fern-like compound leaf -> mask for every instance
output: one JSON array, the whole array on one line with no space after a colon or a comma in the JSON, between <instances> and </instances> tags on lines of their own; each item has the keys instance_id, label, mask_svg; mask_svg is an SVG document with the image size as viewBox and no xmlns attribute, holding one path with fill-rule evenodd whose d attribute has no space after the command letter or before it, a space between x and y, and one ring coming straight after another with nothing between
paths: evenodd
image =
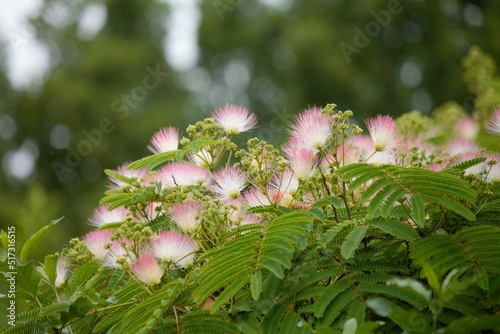
<instances>
[{"instance_id":1,"label":"fern-like compound leaf","mask_svg":"<svg viewBox=\"0 0 500 334\"><path fill-rule=\"evenodd\" d=\"M357 226L348 234L343 243L341 247L341 254L347 259L351 258L361 242L369 226Z\"/></svg>"}]
</instances>

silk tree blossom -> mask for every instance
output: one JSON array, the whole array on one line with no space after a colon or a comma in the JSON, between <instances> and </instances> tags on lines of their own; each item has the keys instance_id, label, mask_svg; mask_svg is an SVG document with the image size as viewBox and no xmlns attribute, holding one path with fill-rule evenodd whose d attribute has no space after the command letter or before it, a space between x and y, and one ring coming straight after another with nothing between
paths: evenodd
<instances>
[{"instance_id":1,"label":"silk tree blossom","mask_svg":"<svg viewBox=\"0 0 500 334\"><path fill-rule=\"evenodd\" d=\"M151 237L150 240L152 250L156 257L164 261L170 261L179 266L184 268L192 263L194 259L194 254L197 250L197 247L193 240L188 236L172 231L161 231L156 235Z\"/></svg>"},{"instance_id":2,"label":"silk tree blossom","mask_svg":"<svg viewBox=\"0 0 500 334\"><path fill-rule=\"evenodd\" d=\"M58 288L64 285L66 279L69 273L68 270L68 265L66 257L62 255L59 255L58 260L56 266L56 275L55 286Z\"/></svg>"},{"instance_id":3,"label":"silk tree blossom","mask_svg":"<svg viewBox=\"0 0 500 334\"><path fill-rule=\"evenodd\" d=\"M159 284L164 273L164 272L153 253L145 253L140 255L136 262L131 265L131 270L137 277L140 281L150 286L154 285Z\"/></svg>"},{"instance_id":4,"label":"silk tree blossom","mask_svg":"<svg viewBox=\"0 0 500 334\"><path fill-rule=\"evenodd\" d=\"M353 156L355 156L355 162L364 162L369 156L375 152L373 145L373 141L370 136L364 135L359 135L349 140L348 144L347 144L351 151Z\"/></svg>"},{"instance_id":5,"label":"silk tree blossom","mask_svg":"<svg viewBox=\"0 0 500 334\"><path fill-rule=\"evenodd\" d=\"M354 163L358 162L356 158L354 150L350 146L346 141L342 145L337 147L336 154L335 158L332 154L329 154L322 159L321 165L323 172L328 172L328 170L332 164L336 165L337 162L340 168L341 167Z\"/></svg>"},{"instance_id":6,"label":"silk tree blossom","mask_svg":"<svg viewBox=\"0 0 500 334\"><path fill-rule=\"evenodd\" d=\"M464 172L465 175L473 175L480 176L484 177L486 183L496 182L500 181L500 154L496 154L492 153L481 154L476 152L468 152L466 153L460 154L454 162L456 164L476 158L482 156L486 157L486 160L480 163L466 169Z\"/></svg>"},{"instance_id":7,"label":"silk tree blossom","mask_svg":"<svg viewBox=\"0 0 500 334\"><path fill-rule=\"evenodd\" d=\"M206 184L210 183L210 179L211 179L209 171L206 170L197 166L182 162L173 162L167 164L160 169L157 173L156 177L156 181L162 182L163 185L167 187L184 186L190 186L195 185Z\"/></svg>"},{"instance_id":8,"label":"silk tree blossom","mask_svg":"<svg viewBox=\"0 0 500 334\"><path fill-rule=\"evenodd\" d=\"M200 151L196 153L192 153L187 155L189 160L194 164L199 167L205 168L209 168L213 164L214 160L214 158L208 149L210 147L205 147L200 150Z\"/></svg>"},{"instance_id":9,"label":"silk tree blossom","mask_svg":"<svg viewBox=\"0 0 500 334\"><path fill-rule=\"evenodd\" d=\"M274 204L277 205L285 207L291 207L294 203L294 199L292 195L288 193L284 192L279 192L279 191L272 194L271 198Z\"/></svg>"},{"instance_id":10,"label":"silk tree blossom","mask_svg":"<svg viewBox=\"0 0 500 334\"><path fill-rule=\"evenodd\" d=\"M473 142L468 140L460 139L455 139L457 140L453 140L447 144L447 153L451 156L453 156L465 153L472 152L478 152L481 148L480 146Z\"/></svg>"},{"instance_id":11,"label":"silk tree blossom","mask_svg":"<svg viewBox=\"0 0 500 334\"><path fill-rule=\"evenodd\" d=\"M474 140L476 139L478 134L479 134L479 124L473 119L469 117L467 117L460 120L457 125L457 135L461 138L468 140Z\"/></svg>"},{"instance_id":12,"label":"silk tree blossom","mask_svg":"<svg viewBox=\"0 0 500 334\"><path fill-rule=\"evenodd\" d=\"M85 245L90 252L94 255L96 259L100 260L104 258L109 250L105 246L112 243L111 238L115 230L106 230L98 230L87 233L82 239Z\"/></svg>"},{"instance_id":13,"label":"silk tree blossom","mask_svg":"<svg viewBox=\"0 0 500 334\"><path fill-rule=\"evenodd\" d=\"M416 152L422 156L422 161L425 165L431 160L433 156L439 155L437 147L427 142L423 141L419 138L415 138L417 139L412 139L404 141L400 147L401 152L410 153Z\"/></svg>"},{"instance_id":14,"label":"silk tree blossom","mask_svg":"<svg viewBox=\"0 0 500 334\"><path fill-rule=\"evenodd\" d=\"M427 166L427 170L428 169L432 171L441 171L449 166L449 163L446 161L439 163L435 163Z\"/></svg>"},{"instance_id":15,"label":"silk tree blossom","mask_svg":"<svg viewBox=\"0 0 500 334\"><path fill-rule=\"evenodd\" d=\"M292 194L298 190L299 186L299 182L294 172L290 169L286 169L283 173L278 173L274 175L271 181L271 186L276 189L280 192L284 192Z\"/></svg>"},{"instance_id":16,"label":"silk tree blossom","mask_svg":"<svg viewBox=\"0 0 500 334\"><path fill-rule=\"evenodd\" d=\"M500 154L488 154L486 155L488 158L487 162L488 164L488 168L486 177L486 181L487 183L496 182L500 182Z\"/></svg>"},{"instance_id":17,"label":"silk tree blossom","mask_svg":"<svg viewBox=\"0 0 500 334\"><path fill-rule=\"evenodd\" d=\"M245 205L251 208L251 207L262 206L271 205L271 202L269 198L262 192L257 188L255 187L251 187L243 195Z\"/></svg>"},{"instance_id":18,"label":"silk tree blossom","mask_svg":"<svg viewBox=\"0 0 500 334\"><path fill-rule=\"evenodd\" d=\"M306 179L312 175L316 166L318 162L317 152L311 150L304 147L299 147L294 145L293 141L292 143L285 144L282 149L285 154L290 162L290 166L293 171L298 179Z\"/></svg>"},{"instance_id":19,"label":"silk tree blossom","mask_svg":"<svg viewBox=\"0 0 500 334\"><path fill-rule=\"evenodd\" d=\"M88 224L96 227L100 227L104 226L108 224L121 222L125 220L129 214L130 216L130 211L124 207L118 207L112 210L109 210L109 204L101 205L94 210L92 215L88 218Z\"/></svg>"},{"instance_id":20,"label":"silk tree blossom","mask_svg":"<svg viewBox=\"0 0 500 334\"><path fill-rule=\"evenodd\" d=\"M369 132L373 142L374 149L377 151L384 151L387 149L392 149L396 148L399 143L400 139L396 129L397 126L395 121L389 116L378 115L376 117L368 119L366 122Z\"/></svg>"},{"instance_id":21,"label":"silk tree blossom","mask_svg":"<svg viewBox=\"0 0 500 334\"><path fill-rule=\"evenodd\" d=\"M148 223L153 220L157 218L162 212L163 214L162 206L163 202L151 202L144 208L144 212L140 213L139 212L139 217L136 217L140 220L146 223Z\"/></svg>"},{"instance_id":22,"label":"silk tree blossom","mask_svg":"<svg viewBox=\"0 0 500 334\"><path fill-rule=\"evenodd\" d=\"M312 151L317 152L327 146L332 137L332 120L330 116L322 113L321 108L313 108L305 111L298 115L295 122L292 126L291 134L303 147Z\"/></svg>"},{"instance_id":23,"label":"silk tree blossom","mask_svg":"<svg viewBox=\"0 0 500 334\"><path fill-rule=\"evenodd\" d=\"M232 221L234 222L238 220L240 216L244 214L244 209L242 204L242 200L239 198L235 199L226 199L225 204L229 207L230 207L229 211L229 215L228 218Z\"/></svg>"},{"instance_id":24,"label":"silk tree blossom","mask_svg":"<svg viewBox=\"0 0 500 334\"><path fill-rule=\"evenodd\" d=\"M464 174L467 175L474 175L478 176L482 174L485 174L488 167L488 165L487 161L484 161L480 163L470 167L464 170ZM477 152L466 152L460 154L453 159L453 163L455 164L459 164L466 161L483 156Z\"/></svg>"},{"instance_id":25,"label":"silk tree blossom","mask_svg":"<svg viewBox=\"0 0 500 334\"><path fill-rule=\"evenodd\" d=\"M244 132L248 131L256 126L257 122L256 116L247 109L245 107L232 105L226 105L220 108L212 114L212 116L217 124L218 124L230 135L235 135Z\"/></svg>"},{"instance_id":26,"label":"silk tree blossom","mask_svg":"<svg viewBox=\"0 0 500 334\"><path fill-rule=\"evenodd\" d=\"M152 138L150 143L147 148L151 152L155 154L162 153L173 151L178 149L179 140L180 135L178 129L171 127L166 128L162 129L155 133Z\"/></svg>"},{"instance_id":27,"label":"silk tree blossom","mask_svg":"<svg viewBox=\"0 0 500 334\"><path fill-rule=\"evenodd\" d=\"M383 151L377 151L371 137L365 136L358 136L351 141L352 146L351 146L354 151L360 162L364 162L375 165L392 164L396 164L397 152L395 149L386 149Z\"/></svg>"},{"instance_id":28,"label":"silk tree blossom","mask_svg":"<svg viewBox=\"0 0 500 334\"><path fill-rule=\"evenodd\" d=\"M110 268L120 268L124 263L128 263L129 265L135 261L135 256L125 248L129 247L133 242L127 239L117 241L113 241L109 250L103 260L103 265Z\"/></svg>"},{"instance_id":29,"label":"silk tree blossom","mask_svg":"<svg viewBox=\"0 0 500 334\"><path fill-rule=\"evenodd\" d=\"M177 203L171 206L169 210L169 217L184 231L188 232L194 229L199 223L199 216L201 212L201 206L197 201L193 200L188 200L182 203Z\"/></svg>"},{"instance_id":30,"label":"silk tree blossom","mask_svg":"<svg viewBox=\"0 0 500 334\"><path fill-rule=\"evenodd\" d=\"M487 132L494 135L500 135L500 108L499 108L492 113L490 117L485 123L484 125Z\"/></svg>"},{"instance_id":31,"label":"silk tree blossom","mask_svg":"<svg viewBox=\"0 0 500 334\"><path fill-rule=\"evenodd\" d=\"M238 197L241 192L245 187L246 178L240 170L236 168L232 167L227 167L213 174L213 179L214 183L209 188L219 195L221 199L234 199Z\"/></svg>"},{"instance_id":32,"label":"silk tree blossom","mask_svg":"<svg viewBox=\"0 0 500 334\"><path fill-rule=\"evenodd\" d=\"M148 173L148 169L145 167L135 170L131 170L127 169L129 163L125 163L117 168L116 172L128 178L141 178L145 177ZM109 183L108 187L111 189L119 189L124 187L128 185L129 184L116 178L111 176L108 176Z\"/></svg>"},{"instance_id":33,"label":"silk tree blossom","mask_svg":"<svg viewBox=\"0 0 500 334\"><path fill-rule=\"evenodd\" d=\"M386 164L395 165L397 161L397 153L394 149L390 151L376 152L367 159L366 162L370 164L377 165L382 165Z\"/></svg>"},{"instance_id":34,"label":"silk tree blossom","mask_svg":"<svg viewBox=\"0 0 500 334\"><path fill-rule=\"evenodd\" d=\"M339 163L340 168L341 167L346 166L353 163L356 163L356 157L352 149L344 142L344 144L338 147L337 148L337 154L336 158Z\"/></svg>"},{"instance_id":35,"label":"silk tree blossom","mask_svg":"<svg viewBox=\"0 0 500 334\"><path fill-rule=\"evenodd\" d=\"M262 218L257 215L253 214L248 214L246 213L241 215L242 219L240 223L240 225L257 224L263 224Z\"/></svg>"}]
</instances>

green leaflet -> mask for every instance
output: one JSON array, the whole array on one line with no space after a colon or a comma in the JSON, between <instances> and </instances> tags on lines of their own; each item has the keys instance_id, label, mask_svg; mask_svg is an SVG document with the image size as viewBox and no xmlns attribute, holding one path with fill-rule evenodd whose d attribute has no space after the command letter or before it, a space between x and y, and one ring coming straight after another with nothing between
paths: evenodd
<instances>
[{"instance_id":1,"label":"green leaflet","mask_svg":"<svg viewBox=\"0 0 500 334\"><path fill-rule=\"evenodd\" d=\"M444 171L449 172L447 171L454 170L459 170L463 171L467 169L483 162L486 160L486 157L478 157L456 164L455 164L450 167L444 169Z\"/></svg>"},{"instance_id":2,"label":"green leaflet","mask_svg":"<svg viewBox=\"0 0 500 334\"><path fill-rule=\"evenodd\" d=\"M425 225L425 205L422 199L418 194L414 194L411 198L411 208L412 218L415 223L420 227L426 226Z\"/></svg>"},{"instance_id":3,"label":"green leaflet","mask_svg":"<svg viewBox=\"0 0 500 334\"><path fill-rule=\"evenodd\" d=\"M167 152L165 153L161 153L145 157L131 163L127 168L128 169L134 170L146 167L151 170L164 163L168 161L175 160L179 150Z\"/></svg>"},{"instance_id":4,"label":"green leaflet","mask_svg":"<svg viewBox=\"0 0 500 334\"><path fill-rule=\"evenodd\" d=\"M454 321L448 325L445 333L456 334L464 334L481 331L490 330L500 331L500 315L482 315L475 317L464 317Z\"/></svg>"},{"instance_id":5,"label":"green leaflet","mask_svg":"<svg viewBox=\"0 0 500 334\"><path fill-rule=\"evenodd\" d=\"M363 185L368 185L366 189L362 192L361 201L365 202L369 201L368 210L371 217L383 216L388 217L398 201L406 194L412 195L411 201L412 205L412 217L418 225L424 226L425 216L423 212L425 201L436 204L460 215L471 221L475 221L475 215L460 201L474 202L477 195L469 183L463 180L459 176L444 172L434 172L426 169L384 165L380 166L374 166L363 163L358 163L343 167L337 170L343 181L347 182L351 191L356 189Z\"/></svg>"},{"instance_id":6,"label":"green leaflet","mask_svg":"<svg viewBox=\"0 0 500 334\"><path fill-rule=\"evenodd\" d=\"M252 297L254 300L258 300L259 299L262 288L262 273L263 272L259 271L252 275L251 282L251 289Z\"/></svg>"},{"instance_id":7,"label":"green leaflet","mask_svg":"<svg viewBox=\"0 0 500 334\"><path fill-rule=\"evenodd\" d=\"M286 311L286 307L284 305L278 304L277 304L269 311L262 322L262 327L265 332L270 333L278 333L279 328L281 320L284 315Z\"/></svg>"},{"instance_id":8,"label":"green leaflet","mask_svg":"<svg viewBox=\"0 0 500 334\"><path fill-rule=\"evenodd\" d=\"M500 240L500 228L486 225L463 228L455 235L434 235L418 241L410 246L410 255L412 259L418 263L428 263L434 270L437 276L441 277L447 272L454 268L470 263L475 263L477 268L486 270L488 272L500 273L500 269L498 265L498 258L500 258L500 249L498 246L498 240Z\"/></svg>"},{"instance_id":9,"label":"green leaflet","mask_svg":"<svg viewBox=\"0 0 500 334\"><path fill-rule=\"evenodd\" d=\"M190 334L198 333L201 334L207 333L220 334L237 334L241 333L236 325L232 323L230 318L225 314L221 312L214 314L212 314L207 311L196 311L187 314L180 319L180 332Z\"/></svg>"},{"instance_id":10,"label":"green leaflet","mask_svg":"<svg viewBox=\"0 0 500 334\"><path fill-rule=\"evenodd\" d=\"M419 239L419 236L415 229L408 224L402 223L398 220L388 218L390 219L380 219L372 221L370 225L390 234L399 239L410 241L414 240Z\"/></svg>"},{"instance_id":11,"label":"green leaflet","mask_svg":"<svg viewBox=\"0 0 500 334\"><path fill-rule=\"evenodd\" d=\"M44 235L48 233L51 228L64 218L65 217L61 217L61 218L52 221L34 234L29 238L23 246L20 252L20 263L23 264L25 263L28 256L33 249L43 237Z\"/></svg>"},{"instance_id":12,"label":"green leaflet","mask_svg":"<svg viewBox=\"0 0 500 334\"><path fill-rule=\"evenodd\" d=\"M341 254L347 259L351 258L361 242L368 228L367 226L357 226L348 234L341 247Z\"/></svg>"},{"instance_id":13,"label":"green leaflet","mask_svg":"<svg viewBox=\"0 0 500 334\"><path fill-rule=\"evenodd\" d=\"M319 318L323 317L324 314L327 308L330 304L340 293L348 288L350 284L346 278L342 278L341 280L337 281L330 285L324 290L323 294L319 297L314 306L314 311L315 315Z\"/></svg>"}]
</instances>

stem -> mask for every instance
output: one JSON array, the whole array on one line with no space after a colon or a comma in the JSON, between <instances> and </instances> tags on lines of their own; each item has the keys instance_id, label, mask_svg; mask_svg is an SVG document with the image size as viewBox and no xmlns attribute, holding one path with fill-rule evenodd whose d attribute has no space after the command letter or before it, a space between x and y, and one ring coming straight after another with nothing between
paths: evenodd
<instances>
[{"instance_id":1,"label":"stem","mask_svg":"<svg viewBox=\"0 0 500 334\"><path fill-rule=\"evenodd\" d=\"M172 310L173 310L176 323L176 329L178 334L180 334L181 333L180 328L180 326L178 316L176 311L176 307L174 306L172 306Z\"/></svg>"},{"instance_id":2,"label":"stem","mask_svg":"<svg viewBox=\"0 0 500 334\"><path fill-rule=\"evenodd\" d=\"M347 194L346 183L344 182L342 182L343 190L343 194L342 198L346 207L347 217L348 215L348 220L352 219L351 218L350 209L347 202Z\"/></svg>"},{"instance_id":3,"label":"stem","mask_svg":"<svg viewBox=\"0 0 500 334\"><path fill-rule=\"evenodd\" d=\"M322 177L323 183L327 192L328 196L331 196L331 194L327 184L326 179L320 168L318 166L318 169ZM338 225L339 223L339 221L337 211L334 205L332 204L331 206L333 210L335 220Z\"/></svg>"}]
</instances>

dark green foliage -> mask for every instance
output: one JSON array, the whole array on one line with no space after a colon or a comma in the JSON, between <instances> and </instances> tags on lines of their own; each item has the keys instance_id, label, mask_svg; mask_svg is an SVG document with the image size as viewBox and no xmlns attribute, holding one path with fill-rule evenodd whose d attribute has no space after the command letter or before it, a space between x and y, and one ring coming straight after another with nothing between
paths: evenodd
<instances>
[{"instance_id":1,"label":"dark green foliage","mask_svg":"<svg viewBox=\"0 0 500 334\"><path fill-rule=\"evenodd\" d=\"M304 226L309 222L308 213L299 211L283 215L269 222L267 228L262 232L262 227L256 224L253 230L246 229L243 235L227 242L221 247L207 252L200 258L209 260L201 269L198 275L200 286L195 292L194 296L198 303L202 303L212 294L222 288L224 289L215 300L212 310L215 310L234 296L234 294L251 281L254 283L253 291L261 289L254 286L262 280L251 278L259 272L264 271L264 273L270 272L278 278L283 278L285 269L291 268L291 259L299 237L306 234ZM254 297L259 298L254 292ZM228 268L233 269L228 272Z\"/></svg>"},{"instance_id":2,"label":"dark green foliage","mask_svg":"<svg viewBox=\"0 0 500 334\"><path fill-rule=\"evenodd\" d=\"M371 166L359 164L338 170L349 187L355 189L363 185L359 182L348 182L362 176L364 182L374 180L359 200L377 202L377 208L351 210L359 219L345 219L347 212L342 200L336 197L326 197L314 203L309 211L271 206L256 207L252 210L272 218L265 225L253 224L241 226L230 232L226 241L204 252L197 260L197 267L187 274L173 268L161 286L152 290L131 277L130 273L121 269L105 269L95 262L87 263L75 269L64 287L68 302L58 302L53 289L30 262L17 270L26 274L19 282L22 297L29 299L37 295L42 304L18 315L18 325L5 333L53 331L66 325L81 333L277 333L331 333L341 331L346 333L395 332L399 331L432 333L439 329L452 333L485 330L498 330L496 313L500 304L499 227L497 219L485 222L488 212L497 212L498 188L492 186L489 193L478 198L468 183L457 174L387 166ZM165 216L160 216L148 224L153 231L170 230L174 224ZM468 212L476 212L481 221L470 227ZM450 217L447 224L435 225L439 213ZM337 216L342 221L336 222L332 207L338 209ZM458 205L473 207L462 212Z\"/></svg>"}]
</instances>

